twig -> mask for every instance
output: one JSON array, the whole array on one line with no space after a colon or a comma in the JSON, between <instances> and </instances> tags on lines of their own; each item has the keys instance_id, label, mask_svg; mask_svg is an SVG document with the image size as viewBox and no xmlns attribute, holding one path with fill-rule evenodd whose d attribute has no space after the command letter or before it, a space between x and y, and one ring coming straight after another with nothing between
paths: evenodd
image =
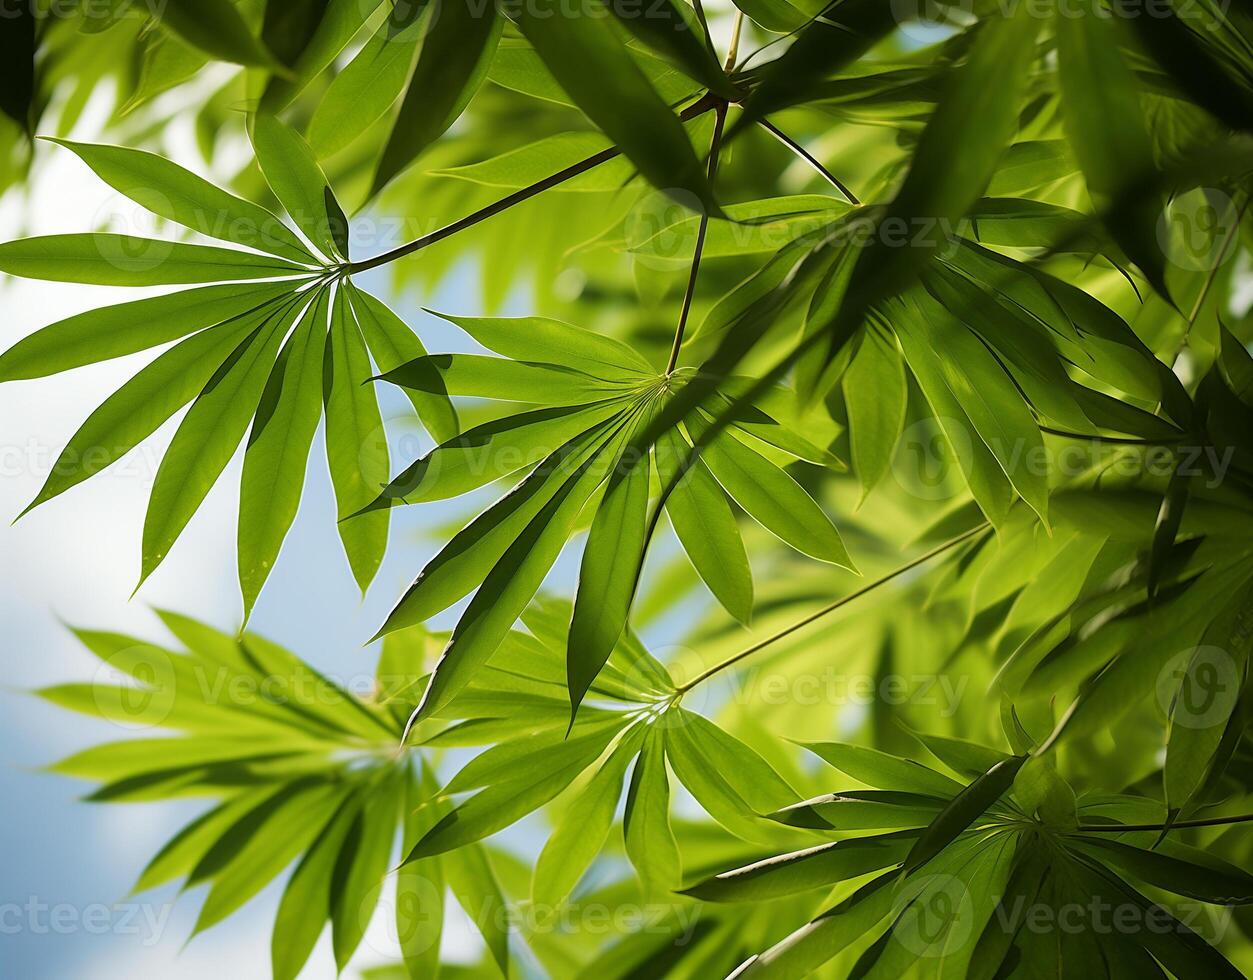
<instances>
[{"instance_id":1,"label":"twig","mask_svg":"<svg viewBox=\"0 0 1253 980\"><path fill-rule=\"evenodd\" d=\"M1153 824L1122 825L1110 824L1079 825L1078 831L1082 833L1117 833L1151 831L1160 831L1166 829L1182 829L1230 825L1253 822L1253 813L1229 817L1218 817L1179 821L1169 825L1163 823Z\"/></svg>"},{"instance_id":2,"label":"twig","mask_svg":"<svg viewBox=\"0 0 1253 980\"><path fill-rule=\"evenodd\" d=\"M817 172L830 183L853 205L861 205L860 201L845 184L836 177L819 161L801 145L765 118L758 120L758 124L772 134L782 143L804 160Z\"/></svg>"},{"instance_id":3,"label":"twig","mask_svg":"<svg viewBox=\"0 0 1253 980\"><path fill-rule=\"evenodd\" d=\"M407 256L454 235L560 184L589 171L619 156L622 151L616 147L609 147L484 207L433 232L376 257L343 266L344 273L349 275L370 270ZM725 103L715 97L707 95L679 114L680 121L688 121L720 106L725 107Z\"/></svg>"},{"instance_id":4,"label":"twig","mask_svg":"<svg viewBox=\"0 0 1253 980\"><path fill-rule=\"evenodd\" d=\"M681 696L711 677L769 646L884 585L916 567L927 562L988 529L990 525L984 522L902 565L878 579L818 610L698 674L695 678L678 688L676 694Z\"/></svg>"},{"instance_id":5,"label":"twig","mask_svg":"<svg viewBox=\"0 0 1253 980\"><path fill-rule=\"evenodd\" d=\"M693 257L679 321L675 334L665 373L667 377L673 373L677 365L691 309L708 228L709 218L707 212L701 211ZM711 186L716 175L720 145L725 122L727 108L726 103L722 103L715 108L715 123L711 142L708 169L708 178Z\"/></svg>"}]
</instances>

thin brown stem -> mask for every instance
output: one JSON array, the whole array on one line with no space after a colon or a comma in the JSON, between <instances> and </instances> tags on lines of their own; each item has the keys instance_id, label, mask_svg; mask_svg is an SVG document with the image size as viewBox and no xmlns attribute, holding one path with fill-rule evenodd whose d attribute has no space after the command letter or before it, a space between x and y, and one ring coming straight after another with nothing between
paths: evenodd
<instances>
[{"instance_id":1,"label":"thin brown stem","mask_svg":"<svg viewBox=\"0 0 1253 980\"><path fill-rule=\"evenodd\" d=\"M593 169L619 156L622 152L616 147L608 147L537 182L514 192L501 199L422 237L373 258L348 264L342 268L348 275L370 270L415 253L508 210L516 205ZM678 115L681 121L688 121L718 107L725 111L725 102L706 95Z\"/></svg>"},{"instance_id":2,"label":"thin brown stem","mask_svg":"<svg viewBox=\"0 0 1253 980\"><path fill-rule=\"evenodd\" d=\"M1169 829L1182 829L1232 825L1253 822L1253 813L1229 817L1218 817L1178 821L1169 825ZM1126 825L1106 824L1080 825L1078 831L1084 833L1117 833L1168 830L1168 825L1164 823L1144 824Z\"/></svg>"},{"instance_id":3,"label":"thin brown stem","mask_svg":"<svg viewBox=\"0 0 1253 980\"><path fill-rule=\"evenodd\" d=\"M718 673L759 652L763 649L853 602L913 569L954 548L988 529L990 525L985 522L959 535L900 566L876 580L806 616L704 671L678 689L676 694L681 696Z\"/></svg>"},{"instance_id":4,"label":"thin brown stem","mask_svg":"<svg viewBox=\"0 0 1253 980\"><path fill-rule=\"evenodd\" d=\"M831 184L853 205L860 205L860 201L845 184L833 174L805 148L765 118L756 121L761 126L798 156L806 162L819 174Z\"/></svg>"},{"instance_id":5,"label":"thin brown stem","mask_svg":"<svg viewBox=\"0 0 1253 980\"><path fill-rule=\"evenodd\" d=\"M672 374L676 368L690 315L708 228L709 217L707 212L702 212L700 216L695 246L688 281L683 300L679 322L675 334L665 373L667 377ZM724 101L715 107L715 123L710 148L708 168L708 178L711 186L716 176L720 146L726 118L727 106Z\"/></svg>"}]
</instances>

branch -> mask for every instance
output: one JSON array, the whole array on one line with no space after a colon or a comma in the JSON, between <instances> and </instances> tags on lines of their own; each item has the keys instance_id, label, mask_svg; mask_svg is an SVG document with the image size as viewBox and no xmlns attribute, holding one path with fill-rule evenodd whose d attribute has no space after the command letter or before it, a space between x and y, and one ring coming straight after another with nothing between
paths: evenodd
<instances>
[{"instance_id":1,"label":"branch","mask_svg":"<svg viewBox=\"0 0 1253 980\"><path fill-rule=\"evenodd\" d=\"M902 565L878 579L843 597L741 651L724 661L709 668L679 688L676 693L681 696L711 677L827 615L886 584L907 572L954 548L988 529L990 525L984 522Z\"/></svg>"},{"instance_id":2,"label":"branch","mask_svg":"<svg viewBox=\"0 0 1253 980\"><path fill-rule=\"evenodd\" d=\"M853 205L861 205L860 201L843 182L836 177L819 161L801 145L769 121L763 118L757 122L797 155L804 160L818 173L830 183Z\"/></svg>"},{"instance_id":3,"label":"branch","mask_svg":"<svg viewBox=\"0 0 1253 980\"><path fill-rule=\"evenodd\" d=\"M679 320L665 372L666 377L672 375L677 365L691 309L709 223L708 212L701 212L692 262ZM716 113L714 130L711 141L708 169L708 178L711 186L716 175L720 145L725 122L727 108L726 103L722 103L715 108Z\"/></svg>"},{"instance_id":4,"label":"branch","mask_svg":"<svg viewBox=\"0 0 1253 980\"><path fill-rule=\"evenodd\" d=\"M1121 825L1079 825L1078 831L1084 833L1117 833L1206 827L1232 825L1253 822L1253 813L1229 817L1218 817L1181 821L1168 825L1163 823L1153 824Z\"/></svg>"},{"instance_id":5,"label":"branch","mask_svg":"<svg viewBox=\"0 0 1253 980\"><path fill-rule=\"evenodd\" d=\"M376 268L414 253L467 229L539 194L593 169L621 155L621 150L615 146L607 148L511 194L427 235L373 258L347 264L343 267L344 273L350 275ZM680 121L686 122L720 106L725 106L725 102L707 94L679 114Z\"/></svg>"}]
</instances>

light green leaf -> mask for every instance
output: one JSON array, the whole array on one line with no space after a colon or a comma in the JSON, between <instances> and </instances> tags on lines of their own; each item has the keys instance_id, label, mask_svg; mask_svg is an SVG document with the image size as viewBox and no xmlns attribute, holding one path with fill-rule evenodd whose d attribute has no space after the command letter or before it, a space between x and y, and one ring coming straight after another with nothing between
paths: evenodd
<instances>
[{"instance_id":1,"label":"light green leaf","mask_svg":"<svg viewBox=\"0 0 1253 980\"><path fill-rule=\"evenodd\" d=\"M18 342L0 356L0 382L45 377L73 368L147 350L205 328L214 327L251 312L291 292L290 284L213 285L86 311L39 330Z\"/></svg>"},{"instance_id":2,"label":"light green leaf","mask_svg":"<svg viewBox=\"0 0 1253 980\"><path fill-rule=\"evenodd\" d=\"M724 431L702 448L701 459L726 491L751 517L786 543L806 555L853 570L854 566L836 528L819 505L788 473ZM713 418L699 411L688 417L686 424L693 440L700 439L713 423Z\"/></svg>"},{"instance_id":3,"label":"light green leaf","mask_svg":"<svg viewBox=\"0 0 1253 980\"><path fill-rule=\"evenodd\" d=\"M254 248L298 263L315 264L317 260L276 216L264 208L227 192L185 169L153 153L116 146L87 144L53 139L55 143L73 151L103 180L118 191L155 214L210 237Z\"/></svg>"},{"instance_id":4,"label":"light green leaf","mask_svg":"<svg viewBox=\"0 0 1253 980\"><path fill-rule=\"evenodd\" d=\"M609 445L570 476L493 567L459 621L435 668L416 717L427 717L444 708L490 658L540 586L569 537L585 504L617 463L628 430L623 425Z\"/></svg>"},{"instance_id":5,"label":"light green leaf","mask_svg":"<svg viewBox=\"0 0 1253 980\"><path fill-rule=\"evenodd\" d=\"M121 286L145 286L218 282L289 277L308 274L308 269L280 259L237 250L105 233L83 233L30 238L0 243L0 271L19 277L52 281Z\"/></svg>"},{"instance_id":6,"label":"light green leaf","mask_svg":"<svg viewBox=\"0 0 1253 980\"><path fill-rule=\"evenodd\" d=\"M56 465L28 510L53 498L108 467L149 436L200 392L245 337L254 332L278 308L272 305L216 327L191 336L156 358L100 405L81 426L59 456Z\"/></svg>"},{"instance_id":7,"label":"light green leaf","mask_svg":"<svg viewBox=\"0 0 1253 980\"><path fill-rule=\"evenodd\" d=\"M316 839L343 801L343 791L337 785L315 787L292 793L268 814L265 820L231 856L228 862L217 872L194 927L193 934L201 932L224 919L253 897Z\"/></svg>"},{"instance_id":8,"label":"light green leaf","mask_svg":"<svg viewBox=\"0 0 1253 980\"><path fill-rule=\"evenodd\" d=\"M681 188L712 213L718 212L705 173L679 120L662 99L622 43L609 21L599 0L577 0L570 6L560 7L556 0L541 0L518 9L517 25L534 47L549 70L583 112L630 159L653 186L668 191Z\"/></svg>"},{"instance_id":9,"label":"light green leaf","mask_svg":"<svg viewBox=\"0 0 1253 980\"><path fill-rule=\"evenodd\" d=\"M888 834L837 841L769 858L712 877L682 890L683 894L708 902L759 902L821 888L829 888L840 881L861 876L900 863L917 839L917 832L903 831Z\"/></svg>"},{"instance_id":10,"label":"light green leaf","mask_svg":"<svg viewBox=\"0 0 1253 980\"><path fill-rule=\"evenodd\" d=\"M613 422L605 422L577 436L544 461L515 488L454 536L446 546L427 564L411 587L397 604L380 633L387 633L422 622L451 605L477 588L514 542L561 489L567 479L581 468L593 453L602 449L614 430Z\"/></svg>"},{"instance_id":11,"label":"light green leaf","mask_svg":"<svg viewBox=\"0 0 1253 980\"><path fill-rule=\"evenodd\" d=\"M310 447L322 414L323 361L329 297L324 289L308 308L282 350L264 391L247 444L241 481L237 550L245 622L277 559L284 540L296 516L302 493Z\"/></svg>"},{"instance_id":12,"label":"light green leaf","mask_svg":"<svg viewBox=\"0 0 1253 980\"><path fill-rule=\"evenodd\" d=\"M158 469L145 518L140 585L159 566L236 451L261 400L263 392L294 311L290 303L273 314L233 352L230 358L217 370L182 421Z\"/></svg>"},{"instance_id":13,"label":"light green leaf","mask_svg":"<svg viewBox=\"0 0 1253 980\"><path fill-rule=\"evenodd\" d=\"M664 504L676 534L697 571L721 604L740 622L747 623L752 617L753 582L746 552L736 521L725 494L703 461L695 459L678 481ZM672 428L657 441L654 451L659 480L664 488L677 478L683 464L693 453L692 447Z\"/></svg>"},{"instance_id":14,"label":"light green leaf","mask_svg":"<svg viewBox=\"0 0 1253 980\"><path fill-rule=\"evenodd\" d=\"M379 372L387 372L426 353L425 349L413 330L381 301L375 297L358 289L349 282L346 286L352 310ZM457 412L446 396L439 392L425 393L409 391L409 398L425 428L437 442L444 442L454 437L459 431Z\"/></svg>"},{"instance_id":15,"label":"light green leaf","mask_svg":"<svg viewBox=\"0 0 1253 980\"><path fill-rule=\"evenodd\" d=\"M308 128L309 142L320 158L326 158L348 146L382 116L398 97L410 74L417 46L425 26L423 18L427 5L424 1L391 5L387 17L353 59L334 77L314 112Z\"/></svg>"},{"instance_id":16,"label":"light green leaf","mask_svg":"<svg viewBox=\"0 0 1253 980\"><path fill-rule=\"evenodd\" d=\"M567 132L545 137L526 146L510 150L480 162L432 171L436 175L456 178L488 186L515 189L527 187L567 168L606 149L610 144L601 134L592 132ZM633 169L627 159L618 157L564 182L553 188L555 192L610 192L619 190L632 176Z\"/></svg>"},{"instance_id":17,"label":"light green leaf","mask_svg":"<svg viewBox=\"0 0 1253 980\"><path fill-rule=\"evenodd\" d=\"M323 396L325 405L327 458L336 497L341 540L356 582L364 593L372 581L386 551L390 519L387 511L361 513L387 483L390 468L388 447L374 388L365 383L373 374L368 353L359 327L348 311L346 293L337 292L330 330L327 337L329 373L324 380Z\"/></svg>"},{"instance_id":18,"label":"light green leaf","mask_svg":"<svg viewBox=\"0 0 1253 980\"><path fill-rule=\"evenodd\" d=\"M784 980L807 975L846 949L860 937L871 930L890 913L895 893L890 886L896 879L895 873L888 872L868 882L847 899L819 916L747 963L731 976L736 980Z\"/></svg>"},{"instance_id":19,"label":"light green leaf","mask_svg":"<svg viewBox=\"0 0 1253 980\"><path fill-rule=\"evenodd\" d=\"M538 409L475 426L417 460L387 484L377 501L377 506L384 507L400 502L413 504L456 497L541 461L563 444L602 422L620 416L630 408L630 400L620 397L600 400L589 405Z\"/></svg>"},{"instance_id":20,"label":"light green leaf","mask_svg":"<svg viewBox=\"0 0 1253 980\"><path fill-rule=\"evenodd\" d=\"M626 802L623 825L626 851L639 876L643 893L647 896L663 894L675 888L682 879L681 857L670 822L670 787L665 758L664 741L660 732L654 728L646 736L642 750L636 760Z\"/></svg>"},{"instance_id":21,"label":"light green leaf","mask_svg":"<svg viewBox=\"0 0 1253 980\"><path fill-rule=\"evenodd\" d=\"M288 214L310 243L329 259L347 259L346 238L347 234L346 219L312 151L301 136L274 116L261 113L254 117L251 129L251 138L260 168L268 184Z\"/></svg>"},{"instance_id":22,"label":"light green leaf","mask_svg":"<svg viewBox=\"0 0 1253 980\"><path fill-rule=\"evenodd\" d=\"M512 318L494 317L462 317L442 314L436 314L460 327L478 343L494 352L515 360L532 361L563 365L609 381L634 380L657 376L656 370L629 345L601 334L546 317L532 316Z\"/></svg>"},{"instance_id":23,"label":"light green leaf","mask_svg":"<svg viewBox=\"0 0 1253 980\"><path fill-rule=\"evenodd\" d=\"M652 469L650 454L646 451L624 457L609 476L607 489L591 525L582 560L567 649L566 661L572 718L626 628L644 554Z\"/></svg>"},{"instance_id":24,"label":"light green leaf","mask_svg":"<svg viewBox=\"0 0 1253 980\"><path fill-rule=\"evenodd\" d=\"M407 168L456 121L475 94L486 75L505 22L493 4L480 4L470 0L443 0L430 20L390 136L382 152L373 180L372 191L376 193Z\"/></svg>"},{"instance_id":25,"label":"light green leaf","mask_svg":"<svg viewBox=\"0 0 1253 980\"><path fill-rule=\"evenodd\" d=\"M392 851L403 788L396 772L386 772L367 790L372 796L359 810L335 866L332 888L332 941L337 968L342 971L360 943L375 912L385 878L392 864Z\"/></svg>"},{"instance_id":26,"label":"light green leaf","mask_svg":"<svg viewBox=\"0 0 1253 980\"><path fill-rule=\"evenodd\" d=\"M903 759L875 749L838 742L820 742L816 743L800 743L803 747L817 755L830 765L856 780L876 788L935 796L946 799L963 790L962 784L912 760Z\"/></svg>"},{"instance_id":27,"label":"light green leaf","mask_svg":"<svg viewBox=\"0 0 1253 980\"><path fill-rule=\"evenodd\" d=\"M617 746L603 765L584 774L570 789L575 796L563 813L537 860L531 887L531 900L536 905L560 907L572 892L587 868L601 852L614 820L627 768L639 746L640 729L636 729Z\"/></svg>"},{"instance_id":28,"label":"light green leaf","mask_svg":"<svg viewBox=\"0 0 1253 980\"><path fill-rule=\"evenodd\" d=\"M252 33L236 6L228 0L167 0L157 12L162 24L193 46L217 59L243 65L270 68L280 67L274 57Z\"/></svg>"},{"instance_id":29,"label":"light green leaf","mask_svg":"<svg viewBox=\"0 0 1253 980\"><path fill-rule=\"evenodd\" d=\"M585 404L623 393L625 388L561 366L469 354L433 354L408 361L380 375L379 379L399 386L412 393L439 394L524 402L530 404L567 406Z\"/></svg>"},{"instance_id":30,"label":"light green leaf","mask_svg":"<svg viewBox=\"0 0 1253 980\"><path fill-rule=\"evenodd\" d=\"M863 502L889 469L905 419L908 393L902 358L895 344L871 326L866 330L861 344L843 376L842 385L848 413L853 462L862 490Z\"/></svg>"}]
</instances>

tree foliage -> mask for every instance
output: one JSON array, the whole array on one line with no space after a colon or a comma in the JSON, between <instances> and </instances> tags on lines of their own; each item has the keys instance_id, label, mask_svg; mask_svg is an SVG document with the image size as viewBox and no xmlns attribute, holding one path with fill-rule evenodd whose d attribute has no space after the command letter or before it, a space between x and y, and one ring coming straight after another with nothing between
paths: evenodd
<instances>
[{"instance_id":1,"label":"tree foliage","mask_svg":"<svg viewBox=\"0 0 1253 980\"><path fill-rule=\"evenodd\" d=\"M151 238L98 229L0 242L0 271L27 279L163 289L37 330L0 355L0 381L30 380L145 351L150 358L75 433L31 507L51 503L180 417L154 479L140 548L140 586L162 562L242 446L237 552L243 619L237 636L162 612L181 650L91 631L79 636L118 676L38 692L57 706L169 733L95 746L52 767L97 783L97 802L205 796L210 806L156 853L136 887L208 885L196 932L220 922L286 874L273 932L274 977L296 977L329 921L338 968L348 964L374 914L391 914L403 962L377 976L828 977L1242 976L1253 963L1249 657L1253 647L1253 329L1248 310L1253 119L1253 22L1242 6L1213 3L742 0L718 9L680 1L169 0L157 9L126 0L68 12L25 7L3 35L5 181L65 153L170 231ZM393 508L466 497L464 516L381 624L378 671L352 691L245 628L295 519L320 426L347 566L364 592L380 570ZM439 312L475 352L428 352L412 302L469 262L479 271L482 314ZM402 391L434 447L417 458L390 459L378 392ZM205 178L174 162L160 135L170 94L192 98ZM486 952L470 967L440 956L447 897L478 927ZM119 92L104 143L70 139L90 95L108 80ZM555 919L570 909L649 910L606 929ZM364 286L382 270L391 276L390 306ZM248 138L247 167L213 168ZM577 577L552 573L571 552ZM429 621L456 608L446 634Z\"/></svg>"}]
</instances>

